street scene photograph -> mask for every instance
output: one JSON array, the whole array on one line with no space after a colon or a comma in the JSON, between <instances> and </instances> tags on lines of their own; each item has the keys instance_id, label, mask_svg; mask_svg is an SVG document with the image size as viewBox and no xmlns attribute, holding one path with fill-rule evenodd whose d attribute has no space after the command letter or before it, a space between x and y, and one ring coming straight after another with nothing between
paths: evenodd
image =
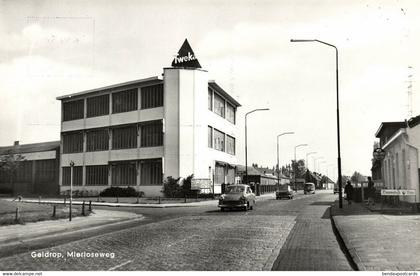
<instances>
[{"instance_id":1,"label":"street scene photograph","mask_svg":"<svg viewBox=\"0 0 420 276\"><path fill-rule=\"evenodd\" d=\"M88 275L115 274L204 272L229 274L239 271L252 274L265 271L288 274L357 273L385 276L418 276L420 269L420 6L417 0L231 0L138 0L104 1L0 0L0 271L2 276L22 276L63 275L71 271Z\"/></svg>"}]
</instances>

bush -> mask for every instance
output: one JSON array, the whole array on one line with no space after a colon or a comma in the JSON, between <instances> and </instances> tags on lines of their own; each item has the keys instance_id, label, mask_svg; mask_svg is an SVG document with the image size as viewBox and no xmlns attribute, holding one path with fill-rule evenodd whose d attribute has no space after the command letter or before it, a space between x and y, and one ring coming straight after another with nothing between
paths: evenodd
<instances>
[{"instance_id":1,"label":"bush","mask_svg":"<svg viewBox=\"0 0 420 276\"><path fill-rule=\"evenodd\" d=\"M102 191L99 195L103 197L138 197L136 196L142 197L144 196L144 192L140 191L136 191L134 188L130 187L123 188L119 187L111 187Z\"/></svg>"},{"instance_id":2,"label":"bush","mask_svg":"<svg viewBox=\"0 0 420 276\"><path fill-rule=\"evenodd\" d=\"M180 178L176 179L170 176L165 180L164 181L163 185L163 189L162 191L166 197L175 198L179 198L187 196L191 196L196 194L196 191L191 191L191 181L194 175L190 175L182 181L182 185L179 185Z\"/></svg>"}]
</instances>

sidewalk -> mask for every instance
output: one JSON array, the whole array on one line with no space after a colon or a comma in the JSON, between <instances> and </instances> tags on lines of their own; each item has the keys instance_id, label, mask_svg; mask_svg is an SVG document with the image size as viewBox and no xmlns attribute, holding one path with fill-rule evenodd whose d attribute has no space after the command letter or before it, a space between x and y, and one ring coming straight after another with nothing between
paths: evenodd
<instances>
[{"instance_id":1,"label":"sidewalk","mask_svg":"<svg viewBox=\"0 0 420 276\"><path fill-rule=\"evenodd\" d=\"M372 213L363 203L353 203L349 205L344 201L342 210L338 208L338 200L331 208L331 217L346 247L359 270L380 271L389 270L398 271L405 270L407 271L420 270L420 259L418 255L420 251L420 214L413 213L402 215L396 212L393 214L383 214L376 211Z\"/></svg>"},{"instance_id":2,"label":"sidewalk","mask_svg":"<svg viewBox=\"0 0 420 276\"><path fill-rule=\"evenodd\" d=\"M95 210L91 215L84 217L74 217L70 223L67 219L52 220L29 223L23 225L19 224L9 225L0 227L0 252L5 248L9 248L20 244L24 244L30 241L37 240L62 234L73 234L87 230L93 230L105 226L114 226L128 222L139 221L144 219L144 217L135 213L104 210Z\"/></svg>"},{"instance_id":3,"label":"sidewalk","mask_svg":"<svg viewBox=\"0 0 420 276\"><path fill-rule=\"evenodd\" d=\"M120 207L130 207L153 208L159 208L188 207L211 206L218 206L218 200L206 200L204 201L191 202L183 203L170 203L152 204L138 203L140 204L134 203L128 203L102 202L92 201L92 206L97 206ZM63 199L41 199L39 202L39 199L25 199L21 202L35 203L52 204L63 204ZM259 200L265 200L271 198L275 198L275 193L264 194L256 197L257 199L257 205ZM75 199L71 204L78 205L82 205L83 201ZM66 203L68 206L69 202L67 199ZM90 203L85 201L85 205L86 204Z\"/></svg>"}]
</instances>

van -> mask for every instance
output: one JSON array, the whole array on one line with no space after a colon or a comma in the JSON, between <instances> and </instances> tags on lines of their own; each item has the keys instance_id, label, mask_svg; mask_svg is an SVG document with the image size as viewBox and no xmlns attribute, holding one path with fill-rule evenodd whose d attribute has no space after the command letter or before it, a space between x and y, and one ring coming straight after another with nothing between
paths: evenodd
<instances>
[{"instance_id":1,"label":"van","mask_svg":"<svg viewBox=\"0 0 420 276\"><path fill-rule=\"evenodd\" d=\"M307 182L309 183L305 183L304 188L304 194L315 194L315 184L313 183Z\"/></svg>"}]
</instances>

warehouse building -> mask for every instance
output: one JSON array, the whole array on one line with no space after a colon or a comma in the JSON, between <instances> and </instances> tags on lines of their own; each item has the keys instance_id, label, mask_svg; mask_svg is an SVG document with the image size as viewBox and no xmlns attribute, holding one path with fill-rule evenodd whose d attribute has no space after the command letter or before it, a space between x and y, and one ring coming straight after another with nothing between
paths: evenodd
<instances>
[{"instance_id":1,"label":"warehouse building","mask_svg":"<svg viewBox=\"0 0 420 276\"><path fill-rule=\"evenodd\" d=\"M62 105L59 185L61 193L68 190L70 183L70 162L74 161L73 180L74 189L89 192L95 194L110 186L130 186L144 192L146 196L161 195L163 180L167 177L186 177L192 174L203 183L202 191L220 193L222 183L234 183L234 164L237 164L236 153L237 133L236 112L240 104L216 83L208 79L208 72L202 69L186 39L171 67L163 68L163 77L151 77L89 90L58 97Z\"/></svg>"},{"instance_id":2,"label":"warehouse building","mask_svg":"<svg viewBox=\"0 0 420 276\"><path fill-rule=\"evenodd\" d=\"M30 144L21 144L17 140L13 146L0 147L0 194L29 195L58 195L58 183L59 157L60 141L56 141ZM11 164L5 164L9 162ZM12 167L15 169L10 169Z\"/></svg>"}]
</instances>

